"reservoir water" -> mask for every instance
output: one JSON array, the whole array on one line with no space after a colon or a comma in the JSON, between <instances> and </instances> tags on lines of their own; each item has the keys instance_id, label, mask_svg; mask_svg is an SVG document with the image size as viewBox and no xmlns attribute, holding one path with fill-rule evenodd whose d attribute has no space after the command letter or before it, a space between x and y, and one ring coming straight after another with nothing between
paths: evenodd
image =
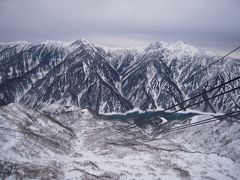
<instances>
[{"instance_id":1,"label":"reservoir water","mask_svg":"<svg viewBox=\"0 0 240 180\"><path fill-rule=\"evenodd\" d=\"M105 119L112 120L122 121L135 120L144 120L158 118L162 117L166 119L167 121L184 120L190 118L194 116L199 115L198 113L187 112L181 113L175 113L160 111L147 111L143 112L135 111L136 112L131 112L123 114L102 114L98 115Z\"/></svg>"}]
</instances>

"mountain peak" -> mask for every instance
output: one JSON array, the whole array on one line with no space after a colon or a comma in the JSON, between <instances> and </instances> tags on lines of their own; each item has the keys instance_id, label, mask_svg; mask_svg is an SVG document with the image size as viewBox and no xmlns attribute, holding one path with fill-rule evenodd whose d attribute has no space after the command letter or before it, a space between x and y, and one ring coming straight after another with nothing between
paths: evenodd
<instances>
[{"instance_id":1,"label":"mountain peak","mask_svg":"<svg viewBox=\"0 0 240 180\"><path fill-rule=\"evenodd\" d=\"M192 46L189 45L182 41L178 41L174 43L169 43L162 41L158 41L154 43L152 43L144 50L149 51L163 51L167 50L167 52L172 52L170 53L176 55L174 56L189 55L194 56L198 51L197 49Z\"/></svg>"},{"instance_id":2,"label":"mountain peak","mask_svg":"<svg viewBox=\"0 0 240 180\"><path fill-rule=\"evenodd\" d=\"M70 46L75 47L81 46L85 47L85 49L96 51L97 51L95 45L87 40L82 38L81 38L79 39L78 39L71 43Z\"/></svg>"},{"instance_id":3,"label":"mountain peak","mask_svg":"<svg viewBox=\"0 0 240 180\"><path fill-rule=\"evenodd\" d=\"M21 44L28 45L32 44L26 41L14 41L12 42L0 42L0 45L19 45Z\"/></svg>"},{"instance_id":4,"label":"mountain peak","mask_svg":"<svg viewBox=\"0 0 240 180\"><path fill-rule=\"evenodd\" d=\"M198 50L192 46L189 45L182 41L177 41L177 42L170 44L169 49L173 51L174 53L181 52L181 54L185 54L192 55L192 56L198 52Z\"/></svg>"},{"instance_id":5,"label":"mountain peak","mask_svg":"<svg viewBox=\"0 0 240 180\"><path fill-rule=\"evenodd\" d=\"M40 45L44 45L50 47L65 47L70 45L70 43L69 42L57 41L50 40L46 40L46 41L40 43Z\"/></svg>"},{"instance_id":6,"label":"mountain peak","mask_svg":"<svg viewBox=\"0 0 240 180\"><path fill-rule=\"evenodd\" d=\"M168 47L170 45L167 43L162 41L159 41L152 43L145 48L145 51L149 51L150 49L150 51L154 50L155 51L162 50Z\"/></svg>"},{"instance_id":7,"label":"mountain peak","mask_svg":"<svg viewBox=\"0 0 240 180\"><path fill-rule=\"evenodd\" d=\"M87 40L83 38L80 38L71 43L71 45L75 45L88 44L94 44L92 43Z\"/></svg>"},{"instance_id":8,"label":"mountain peak","mask_svg":"<svg viewBox=\"0 0 240 180\"><path fill-rule=\"evenodd\" d=\"M7 42L9 43L0 42L0 51L4 49L9 48L15 47L18 53L20 51L28 48L31 47L32 44L26 41L16 41L14 42Z\"/></svg>"},{"instance_id":9,"label":"mountain peak","mask_svg":"<svg viewBox=\"0 0 240 180\"><path fill-rule=\"evenodd\" d=\"M163 41L157 41L155 42L150 44L149 46L158 48L168 45L168 43Z\"/></svg>"}]
</instances>

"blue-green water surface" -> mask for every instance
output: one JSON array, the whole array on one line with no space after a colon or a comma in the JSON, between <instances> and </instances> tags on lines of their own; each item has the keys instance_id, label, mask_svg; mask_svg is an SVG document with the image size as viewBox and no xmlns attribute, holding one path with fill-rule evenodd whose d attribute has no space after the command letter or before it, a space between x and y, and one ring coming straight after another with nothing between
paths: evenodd
<instances>
[{"instance_id":1,"label":"blue-green water surface","mask_svg":"<svg viewBox=\"0 0 240 180\"><path fill-rule=\"evenodd\" d=\"M163 117L167 120L169 121L180 120L184 120L188 118L190 118L194 116L199 115L198 113L187 112L183 113L175 113L160 111L148 111L142 112L134 111L136 112L131 112L123 114L110 114L112 115L106 114L100 114L101 117L105 119L123 121L125 121L133 119L151 119L156 118Z\"/></svg>"}]
</instances>

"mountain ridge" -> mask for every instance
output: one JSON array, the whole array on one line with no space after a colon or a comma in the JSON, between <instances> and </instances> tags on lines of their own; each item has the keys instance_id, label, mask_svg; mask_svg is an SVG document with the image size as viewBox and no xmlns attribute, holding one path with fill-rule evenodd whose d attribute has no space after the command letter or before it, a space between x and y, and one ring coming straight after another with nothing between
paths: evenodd
<instances>
[{"instance_id":1,"label":"mountain ridge","mask_svg":"<svg viewBox=\"0 0 240 180\"><path fill-rule=\"evenodd\" d=\"M58 41L46 41L36 45L20 42L0 44L0 97L2 104L7 104L13 102L18 102L35 108L40 109L47 105L54 103L73 105L83 108L90 108L97 112L125 112L135 107L144 110L162 108L167 108L199 93L204 89L213 87L240 74L240 60L235 58L227 58L212 67L207 71L193 77L190 76L219 57L209 53L202 52L191 46L181 41L174 43L158 42L152 43L144 49L139 49L133 48L113 50L100 47L84 39L80 39L69 43ZM193 108L198 110L216 112L224 112L236 108L240 103L240 97L237 90L231 94L232 97L225 96L225 99L217 98L197 106ZM221 89L208 94L210 96L223 91ZM236 82L234 85L240 84L240 82ZM235 102L231 101L234 97Z\"/></svg>"}]
</instances>

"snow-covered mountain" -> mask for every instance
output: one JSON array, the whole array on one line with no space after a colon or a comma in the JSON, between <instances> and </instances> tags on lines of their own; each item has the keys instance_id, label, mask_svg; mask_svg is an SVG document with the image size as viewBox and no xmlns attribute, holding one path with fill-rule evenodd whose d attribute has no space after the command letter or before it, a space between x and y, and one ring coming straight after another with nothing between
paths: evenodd
<instances>
[{"instance_id":1,"label":"snow-covered mountain","mask_svg":"<svg viewBox=\"0 0 240 180\"><path fill-rule=\"evenodd\" d=\"M96 112L124 112L132 109L136 107L144 110L149 109L165 108L201 93L205 89L209 89L226 81L240 75L240 60L233 58L227 58L212 66L208 70L193 76L194 73L202 69L213 61L220 57L209 53L202 52L180 41L172 44L164 42L158 42L151 44L145 48L115 49L103 48L95 45L85 40L81 39L71 43L67 43L51 41L47 41L36 45L25 42L3 43L0 44L0 104L8 104L13 102L17 102L37 109L41 109L52 104L72 105L84 108L90 108ZM231 111L238 108L240 103L240 96L239 89L226 95L205 102L200 105L191 108L213 112L221 111L222 112ZM221 92L233 86L235 87L240 85L240 81L236 81L229 86L226 86L219 90L214 91L189 103L195 102Z\"/></svg>"},{"instance_id":2,"label":"snow-covered mountain","mask_svg":"<svg viewBox=\"0 0 240 180\"><path fill-rule=\"evenodd\" d=\"M202 52L182 42L178 42L171 44L164 42L153 43L145 48L113 49L97 46L85 40L81 39L70 43L51 41L47 41L36 45L26 42L0 43L0 178L6 179L166 179L238 179L240 166L239 116L228 117L183 130L157 134L159 128L173 128L210 118L216 115L211 112L225 112L239 110L240 100L239 89L196 106L191 109L210 112L192 115L180 120L180 116L176 116L177 120L171 121L156 119L131 118L126 120L110 120L113 115L97 114L105 112L124 112L136 108L143 110L165 108L185 100L240 75L240 59L227 58L196 75L194 74L220 57L209 53ZM239 80L187 103L194 103L240 85Z\"/></svg>"},{"instance_id":3,"label":"snow-covered mountain","mask_svg":"<svg viewBox=\"0 0 240 180\"><path fill-rule=\"evenodd\" d=\"M174 44L170 44L162 42L158 42L149 45L132 66L125 70L122 74L122 89L123 95L129 99L133 104L135 106L145 109L165 108L169 107L173 104L177 104L189 98L201 93L205 90L210 89L231 79L240 75L240 59L227 58L217 64L212 66L206 71L204 71L193 76L197 72L205 67L219 57L206 53L201 52L194 48L181 42L178 42ZM230 94L216 98L193 108L212 112L221 111L226 111L232 109L238 108L240 103L239 94L239 90ZM229 87L226 86L219 90L214 91L210 93L205 97L201 97L188 103L191 104L205 98L210 97L223 91ZM236 87L239 86L240 80L233 82L232 86ZM236 101L232 101L233 97Z\"/></svg>"}]
</instances>

